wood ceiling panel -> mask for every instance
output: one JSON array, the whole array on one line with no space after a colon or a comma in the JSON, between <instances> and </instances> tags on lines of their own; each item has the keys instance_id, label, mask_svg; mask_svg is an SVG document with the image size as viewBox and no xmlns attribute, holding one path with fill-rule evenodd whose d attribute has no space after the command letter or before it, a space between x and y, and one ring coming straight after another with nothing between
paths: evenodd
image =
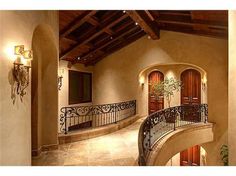
<instances>
[{"instance_id":1,"label":"wood ceiling panel","mask_svg":"<svg viewBox=\"0 0 236 176\"><path fill-rule=\"evenodd\" d=\"M60 44L60 58L74 63L81 63L87 65L93 65L105 57L126 46L148 33L153 39L159 39L159 30L166 30L186 33L227 39L228 35L228 11L202 11L180 10L182 11L174 10L156 10L128 11L114 10L116 11L109 10L95 11L88 10L84 11L59 11Z\"/></svg>"},{"instance_id":2,"label":"wood ceiling panel","mask_svg":"<svg viewBox=\"0 0 236 176\"><path fill-rule=\"evenodd\" d=\"M65 29L68 25L69 24L75 19L79 16L87 12L85 11L80 11L76 10L72 11L74 10L70 11L62 10L60 11L59 12L59 30L61 31Z\"/></svg>"}]
</instances>

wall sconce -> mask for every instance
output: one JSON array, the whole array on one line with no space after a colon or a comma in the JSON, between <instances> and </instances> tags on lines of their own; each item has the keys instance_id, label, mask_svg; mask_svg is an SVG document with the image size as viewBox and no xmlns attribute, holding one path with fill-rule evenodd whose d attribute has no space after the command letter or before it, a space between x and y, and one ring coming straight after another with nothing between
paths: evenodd
<instances>
[{"instance_id":1,"label":"wall sconce","mask_svg":"<svg viewBox=\"0 0 236 176\"><path fill-rule=\"evenodd\" d=\"M24 45L17 45L19 46L15 46L14 51L15 56L16 54L16 58L13 64L13 75L14 79L16 82L16 93L19 94L22 101L22 97L26 94L25 89L28 87L29 83L29 70L31 67L31 62L33 58L33 55L32 50L24 50Z\"/></svg>"},{"instance_id":2,"label":"wall sconce","mask_svg":"<svg viewBox=\"0 0 236 176\"><path fill-rule=\"evenodd\" d=\"M143 89L144 83L145 81L144 76L142 76L139 78L139 82Z\"/></svg>"},{"instance_id":3,"label":"wall sconce","mask_svg":"<svg viewBox=\"0 0 236 176\"><path fill-rule=\"evenodd\" d=\"M204 77L202 79L202 90L206 90L207 80L206 75L204 75Z\"/></svg>"},{"instance_id":4,"label":"wall sconce","mask_svg":"<svg viewBox=\"0 0 236 176\"><path fill-rule=\"evenodd\" d=\"M58 90L61 90L62 84L62 82L63 76L62 76L64 72L64 69L60 69L59 71L58 82Z\"/></svg>"}]
</instances>

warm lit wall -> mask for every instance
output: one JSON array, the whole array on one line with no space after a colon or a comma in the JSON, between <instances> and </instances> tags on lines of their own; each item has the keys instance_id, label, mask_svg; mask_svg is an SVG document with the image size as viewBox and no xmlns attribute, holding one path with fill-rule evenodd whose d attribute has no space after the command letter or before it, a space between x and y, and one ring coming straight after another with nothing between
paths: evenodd
<instances>
[{"instance_id":1,"label":"warm lit wall","mask_svg":"<svg viewBox=\"0 0 236 176\"><path fill-rule=\"evenodd\" d=\"M236 96L235 92L236 88L236 11L230 11L229 14L229 135L228 139L229 143L229 164L232 165L236 165L236 134L236 125L235 127L236 121Z\"/></svg>"},{"instance_id":2,"label":"warm lit wall","mask_svg":"<svg viewBox=\"0 0 236 176\"><path fill-rule=\"evenodd\" d=\"M31 85L26 89L27 93L24 97L22 103L20 100L18 95L14 105L11 96L11 82L12 84L11 70L13 66L13 51L14 45L24 44L26 48L31 49L32 42L32 38L34 30L39 24L46 24L50 25L52 29L55 33L55 36L58 32L58 13L55 11L0 11L0 60L1 58L0 67L0 83L1 87L0 92L0 105L1 109L0 122L0 165L31 165Z\"/></svg>"},{"instance_id":3,"label":"warm lit wall","mask_svg":"<svg viewBox=\"0 0 236 176\"><path fill-rule=\"evenodd\" d=\"M216 123L215 134L215 141L203 147L207 149L208 157L208 165L221 165L220 156L220 147L223 143L227 143L228 109L228 89L227 71L228 67L228 41L223 39L219 39L194 35L173 32L161 31L160 40L150 40L145 36L135 42L102 60L94 66L94 92L93 101L95 104L100 103L108 103L136 99L138 106L138 113L141 115L147 115L147 91L145 91L139 83L139 73L149 67L161 64L184 63L191 64L199 67L206 71L207 75L207 99L209 107L209 121Z\"/></svg>"},{"instance_id":4,"label":"warm lit wall","mask_svg":"<svg viewBox=\"0 0 236 176\"><path fill-rule=\"evenodd\" d=\"M93 67L92 66L86 67L84 65L80 64L70 65L70 63L66 61L61 60L59 63L59 68L58 72L63 76L62 82L62 86L60 91L59 92L59 106L58 111L59 109L59 116L61 112L60 111L61 107L70 106L82 105L82 106L86 105L90 105L93 103L85 103L69 105L69 83L68 81L69 77L68 72L69 74L69 70L73 70L77 71L93 73ZM60 132L60 117L58 120L58 124L59 128L58 127L58 132ZM92 80L93 78L93 74L92 75Z\"/></svg>"}]
</instances>

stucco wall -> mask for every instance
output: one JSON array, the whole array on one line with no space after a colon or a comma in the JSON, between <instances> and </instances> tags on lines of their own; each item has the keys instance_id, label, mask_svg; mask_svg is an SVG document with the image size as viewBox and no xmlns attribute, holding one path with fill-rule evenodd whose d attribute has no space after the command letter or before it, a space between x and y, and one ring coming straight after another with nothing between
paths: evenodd
<instances>
[{"instance_id":1,"label":"stucco wall","mask_svg":"<svg viewBox=\"0 0 236 176\"><path fill-rule=\"evenodd\" d=\"M27 93L24 97L22 103L20 100L18 95L14 105L11 97L11 87L10 82L11 74L11 70L13 66L13 62L14 46L21 44L25 45L25 48L31 49L32 42L32 38L34 30L39 24L49 24L57 37L58 31L58 13L55 11L0 11L0 60L1 58L0 67L0 74L1 86L0 93L1 97L0 105L1 109L0 122L0 165L31 165L31 85L26 89Z\"/></svg>"},{"instance_id":2,"label":"stucco wall","mask_svg":"<svg viewBox=\"0 0 236 176\"><path fill-rule=\"evenodd\" d=\"M59 67L58 71L59 75L61 75L63 76L62 81L62 86L60 91L59 92L59 109L58 107L59 115L60 115L61 112L60 111L61 107L68 106L78 106L76 105L83 106L90 105L93 103L84 103L69 105L69 81L68 83L69 75L69 70L73 70L78 71L92 73L92 86L93 84L93 66L85 67L84 65L80 64L70 65L69 62L61 60L59 63ZM60 118L59 116L58 122L58 131L60 134ZM93 91L92 92L93 94Z\"/></svg>"},{"instance_id":3,"label":"stucco wall","mask_svg":"<svg viewBox=\"0 0 236 176\"><path fill-rule=\"evenodd\" d=\"M235 92L236 88L236 78L235 80L236 74L236 19L236 11L230 11L229 14L229 138L228 136L229 142L229 164L232 165L236 165L236 134L236 126L235 128L236 120L236 115L235 117L236 111L236 96Z\"/></svg>"},{"instance_id":4,"label":"stucco wall","mask_svg":"<svg viewBox=\"0 0 236 176\"><path fill-rule=\"evenodd\" d=\"M162 64L185 63L197 66L206 71L207 75L207 97L209 108L209 122L216 122L215 135L215 141L204 146L208 154L208 165L221 165L220 156L220 147L223 143L227 143L228 113L228 81L227 77L228 63L228 41L223 39L219 39L193 35L173 32L161 31L161 36L160 40L150 40L145 36L135 42L113 54L104 59L95 65L94 70L94 88L93 101L95 104L129 100L132 99L136 99L138 106L137 110L140 116L147 115L147 91L143 91L142 87L139 83L139 76L140 72L152 66Z\"/></svg>"}]
</instances>

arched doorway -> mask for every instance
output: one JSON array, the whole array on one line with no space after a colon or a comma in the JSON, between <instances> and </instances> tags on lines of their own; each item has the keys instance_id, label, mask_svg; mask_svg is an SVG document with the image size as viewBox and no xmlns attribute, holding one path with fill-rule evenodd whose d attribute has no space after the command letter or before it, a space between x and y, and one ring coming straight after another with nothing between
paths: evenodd
<instances>
[{"instance_id":1,"label":"arched doorway","mask_svg":"<svg viewBox=\"0 0 236 176\"><path fill-rule=\"evenodd\" d=\"M181 105L188 105L201 104L201 73L194 69L188 69L181 73L181 80L183 87L181 90ZM180 152L180 165L183 166L200 166L200 146L196 145L184 151ZM198 121L198 115L194 116L191 115L183 117L183 120L188 121Z\"/></svg>"},{"instance_id":2,"label":"arched doorway","mask_svg":"<svg viewBox=\"0 0 236 176\"><path fill-rule=\"evenodd\" d=\"M181 73L181 81L183 86L181 90L181 105L199 104L201 103L201 76L200 72L194 69L188 69Z\"/></svg>"},{"instance_id":3,"label":"arched doorway","mask_svg":"<svg viewBox=\"0 0 236 176\"><path fill-rule=\"evenodd\" d=\"M34 59L32 62L32 76L31 107L31 123L32 155L37 156L47 145L48 149L51 146L57 146L58 140L57 138L58 100L57 79L58 75L58 47L56 38L50 26L45 24L41 24L35 28L33 35L32 42L32 47L34 55Z\"/></svg>"},{"instance_id":4,"label":"arched doorway","mask_svg":"<svg viewBox=\"0 0 236 176\"><path fill-rule=\"evenodd\" d=\"M159 97L158 95L158 97L152 94L151 91L151 85L154 83L158 83L164 80L164 74L162 72L158 71L154 71L150 73L148 77L148 96L149 96L148 100L149 104L148 106L149 110L149 114L153 113L164 108L164 97Z\"/></svg>"}]
</instances>

